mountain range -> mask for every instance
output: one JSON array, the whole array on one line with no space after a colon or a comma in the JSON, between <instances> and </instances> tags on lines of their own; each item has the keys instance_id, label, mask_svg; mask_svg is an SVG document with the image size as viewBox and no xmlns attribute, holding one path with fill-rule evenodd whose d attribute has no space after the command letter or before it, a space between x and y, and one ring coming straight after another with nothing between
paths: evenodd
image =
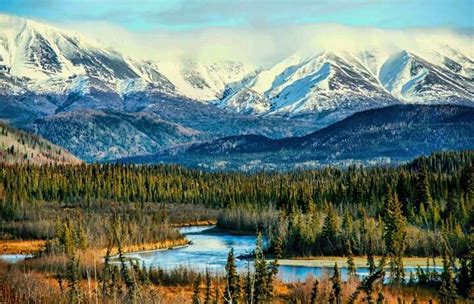
<instances>
[{"instance_id":1,"label":"mountain range","mask_svg":"<svg viewBox=\"0 0 474 304\"><path fill-rule=\"evenodd\" d=\"M227 137L203 143L192 144L188 146L169 149L153 155L130 157L118 161L128 163L180 163L192 167L215 170L240 170L245 171L311 168L337 164L345 166L352 164L361 164L368 165L377 163L394 164L438 151L449 150L474 150L474 107L451 105L396 105L360 112L320 130L300 137L273 139L260 135L243 135Z\"/></svg>"},{"instance_id":2,"label":"mountain range","mask_svg":"<svg viewBox=\"0 0 474 304\"><path fill-rule=\"evenodd\" d=\"M259 145L266 142L273 146L282 144L278 140L301 143L287 138L305 138L326 127L337 125L355 113L380 108L398 110L397 104L436 105L445 104L456 105L470 113L467 107L474 106L474 64L471 51L446 43L434 49L428 44L424 50L395 47L391 48L315 49L311 52L296 52L274 64L265 67L229 59L212 62L186 58L163 60L145 60L109 47L81 35L38 22L10 16L2 15L0 19L0 118L17 127L40 135L86 161L104 161L144 155L154 155L163 151L188 151L189 147L203 149L210 143L217 145L227 143L230 138L237 138L251 146L252 138L258 138Z\"/></svg>"}]
</instances>

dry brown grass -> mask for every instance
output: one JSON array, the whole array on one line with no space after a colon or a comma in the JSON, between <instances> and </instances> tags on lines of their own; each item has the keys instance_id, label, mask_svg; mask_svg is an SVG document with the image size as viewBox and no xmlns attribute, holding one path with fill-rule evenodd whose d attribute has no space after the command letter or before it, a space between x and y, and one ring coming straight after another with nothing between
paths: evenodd
<instances>
[{"instance_id":1,"label":"dry brown grass","mask_svg":"<svg viewBox=\"0 0 474 304\"><path fill-rule=\"evenodd\" d=\"M330 267L334 266L335 261L340 266L347 266L347 257L335 256L320 256L318 257L305 257L286 259L282 259L278 262L282 265L298 266L317 267ZM403 260L405 266L426 266L427 261L427 257L404 257ZM354 257L354 262L357 267L363 267L367 266L367 257ZM442 265L442 260L439 256L435 259L436 265ZM381 257L376 257L375 260L377 264ZM432 264L433 263L433 259L429 257L429 263Z\"/></svg>"},{"instance_id":2,"label":"dry brown grass","mask_svg":"<svg viewBox=\"0 0 474 304\"><path fill-rule=\"evenodd\" d=\"M217 220L199 220L197 221L192 221L173 223L170 225L173 227L181 227L198 226L204 226L215 225L217 224Z\"/></svg>"},{"instance_id":3,"label":"dry brown grass","mask_svg":"<svg viewBox=\"0 0 474 304\"><path fill-rule=\"evenodd\" d=\"M188 241L184 238L180 239L174 240L167 240L159 242L153 243L140 244L132 245L125 246L123 249L123 252L128 253L132 252L145 251L173 248L174 247L187 245Z\"/></svg>"},{"instance_id":4,"label":"dry brown grass","mask_svg":"<svg viewBox=\"0 0 474 304\"><path fill-rule=\"evenodd\" d=\"M42 250L45 246L46 241L42 240L0 240L0 254L27 254L36 253Z\"/></svg>"}]
</instances>

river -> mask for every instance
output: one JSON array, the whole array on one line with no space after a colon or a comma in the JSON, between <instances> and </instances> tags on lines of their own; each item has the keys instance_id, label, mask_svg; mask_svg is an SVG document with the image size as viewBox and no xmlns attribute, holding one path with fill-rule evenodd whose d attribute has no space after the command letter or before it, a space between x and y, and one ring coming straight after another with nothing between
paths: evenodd
<instances>
[{"instance_id":1,"label":"river","mask_svg":"<svg viewBox=\"0 0 474 304\"><path fill-rule=\"evenodd\" d=\"M165 269L170 269L182 266L188 267L198 271L203 271L208 268L212 273L223 273L229 250L233 248L236 257L250 253L255 249L256 236L233 235L226 233L218 233L208 231L214 226L194 226L179 229L191 243L190 245L174 249L142 252L138 252L127 254L127 257L138 259L148 267L159 267ZM279 265L279 277L285 282L303 280L308 276L320 277L326 274L332 275L332 267L321 267L285 265ZM244 259L236 259L238 270L246 270L248 261ZM367 267L359 267L357 270L357 276L364 277L369 273ZM342 278L346 279L347 268L340 266ZM405 267L406 273L415 272L417 267Z\"/></svg>"}]
</instances>

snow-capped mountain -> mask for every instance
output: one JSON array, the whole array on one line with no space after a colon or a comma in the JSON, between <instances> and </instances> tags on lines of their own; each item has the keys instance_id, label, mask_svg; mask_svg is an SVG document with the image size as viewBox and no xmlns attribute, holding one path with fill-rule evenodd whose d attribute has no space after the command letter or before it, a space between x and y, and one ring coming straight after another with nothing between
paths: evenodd
<instances>
[{"instance_id":1,"label":"snow-capped mountain","mask_svg":"<svg viewBox=\"0 0 474 304\"><path fill-rule=\"evenodd\" d=\"M161 74L153 63L136 61L118 52L101 46L77 34L68 33L51 26L25 19L0 15L0 67L2 75L2 94L19 94L29 91L39 94L78 94L89 95L94 91L107 93L122 94L135 89L155 89L168 94L177 94L174 85Z\"/></svg>"},{"instance_id":2,"label":"snow-capped mountain","mask_svg":"<svg viewBox=\"0 0 474 304\"><path fill-rule=\"evenodd\" d=\"M266 69L258 69L253 65L235 61L231 58L214 62L201 62L194 59L180 58L170 60L144 61L103 46L78 34L68 32L38 22L2 15L0 19L0 88L3 95L34 93L38 95L55 94L48 107L57 111L63 111L92 108L124 110L122 96L132 93L158 93L174 97L182 97L216 104L220 107L245 114L277 114L326 113L337 111L351 112L398 103L436 103L443 102L470 103L474 98L474 62L469 56L447 45L433 51L419 53L408 49L369 48L365 50L331 49L315 50L310 56L297 53Z\"/></svg>"},{"instance_id":3,"label":"snow-capped mountain","mask_svg":"<svg viewBox=\"0 0 474 304\"><path fill-rule=\"evenodd\" d=\"M448 103L474 106L474 69L473 52L447 42L422 48L405 45L391 48L370 45L353 48L309 47L303 51L297 51L276 63L262 66L229 58L216 60L192 58L180 55L176 58L144 59L112 48L82 35L38 22L0 14L0 118L18 127L35 131L54 143L63 145L83 159L88 160L110 159L150 153L176 145L184 145L199 141L246 134L255 134L275 138L306 135L360 111L403 103L432 104ZM156 129L144 128L142 121Z\"/></svg>"},{"instance_id":4,"label":"snow-capped mountain","mask_svg":"<svg viewBox=\"0 0 474 304\"><path fill-rule=\"evenodd\" d=\"M430 56L431 61L406 50L399 51L392 54L375 50L353 53L345 51L341 52L326 51L311 57L291 56L269 69L262 71L240 88L234 89L232 97L228 97L219 103L220 106L243 112L255 108L258 114L284 114L319 113L339 111L353 112L400 103L418 103L422 104L447 103L474 104L474 62L465 55L447 47L451 56L437 52Z\"/></svg>"}]
</instances>

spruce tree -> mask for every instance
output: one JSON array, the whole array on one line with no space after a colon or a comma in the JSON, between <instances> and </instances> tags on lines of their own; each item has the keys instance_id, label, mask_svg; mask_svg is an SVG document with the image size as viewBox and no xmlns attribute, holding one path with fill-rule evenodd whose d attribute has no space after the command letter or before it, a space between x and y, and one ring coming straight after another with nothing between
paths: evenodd
<instances>
[{"instance_id":1,"label":"spruce tree","mask_svg":"<svg viewBox=\"0 0 474 304\"><path fill-rule=\"evenodd\" d=\"M192 304L201 304L200 294L200 290L201 278L199 274L195 280L194 279L193 287Z\"/></svg>"},{"instance_id":2,"label":"spruce tree","mask_svg":"<svg viewBox=\"0 0 474 304\"><path fill-rule=\"evenodd\" d=\"M373 250L373 244L372 237L369 237L369 242L367 256L367 264L369 272L369 274L372 274L376 269L375 260Z\"/></svg>"},{"instance_id":3,"label":"spruce tree","mask_svg":"<svg viewBox=\"0 0 474 304\"><path fill-rule=\"evenodd\" d=\"M310 304L317 304L317 300L319 291L319 282L316 278L312 288L311 293Z\"/></svg>"},{"instance_id":4,"label":"spruce tree","mask_svg":"<svg viewBox=\"0 0 474 304\"><path fill-rule=\"evenodd\" d=\"M80 277L79 270L79 262L76 258L74 253L70 255L68 262L66 266L66 277L68 284L68 301L73 304L80 302L80 292L79 281Z\"/></svg>"},{"instance_id":5,"label":"spruce tree","mask_svg":"<svg viewBox=\"0 0 474 304\"><path fill-rule=\"evenodd\" d=\"M392 282L401 283L404 279L404 273L403 258L406 247L406 220L402 213L402 210L396 194L393 193L390 186L387 186L385 209L384 228L384 237L386 249L390 259L390 267L391 269L390 274L392 278Z\"/></svg>"},{"instance_id":6,"label":"spruce tree","mask_svg":"<svg viewBox=\"0 0 474 304\"><path fill-rule=\"evenodd\" d=\"M261 233L259 232L257 236L256 246L255 251L255 268L254 299L254 303L261 303L266 301L268 296L268 289L269 287L267 283L268 275L267 263L264 256L263 249L263 238Z\"/></svg>"},{"instance_id":7,"label":"spruce tree","mask_svg":"<svg viewBox=\"0 0 474 304\"><path fill-rule=\"evenodd\" d=\"M353 255L350 241L349 240L346 244L347 252L347 268L348 276L352 278L356 276L356 267L354 261L354 257Z\"/></svg>"},{"instance_id":8,"label":"spruce tree","mask_svg":"<svg viewBox=\"0 0 474 304\"><path fill-rule=\"evenodd\" d=\"M336 212L331 208L330 208L324 222L322 233L322 240L324 245L323 250L326 255L337 254L340 248L339 241L340 243L340 236Z\"/></svg>"},{"instance_id":9,"label":"spruce tree","mask_svg":"<svg viewBox=\"0 0 474 304\"><path fill-rule=\"evenodd\" d=\"M422 205L426 211L427 210L430 209L432 202L432 198L430 192L430 187L428 178L428 174L426 165L422 165L419 169L416 182L415 195L415 201L419 210Z\"/></svg>"},{"instance_id":10,"label":"spruce tree","mask_svg":"<svg viewBox=\"0 0 474 304\"><path fill-rule=\"evenodd\" d=\"M240 296L239 276L238 276L236 267L235 262L234 251L232 247L228 255L226 267L225 266L226 272L226 284L224 292L224 302L231 304L237 304Z\"/></svg>"},{"instance_id":11,"label":"spruce tree","mask_svg":"<svg viewBox=\"0 0 474 304\"><path fill-rule=\"evenodd\" d=\"M206 269L206 278L205 293L204 304L211 304L211 286L212 282L210 274L209 269Z\"/></svg>"},{"instance_id":12,"label":"spruce tree","mask_svg":"<svg viewBox=\"0 0 474 304\"><path fill-rule=\"evenodd\" d=\"M379 290L377 297L376 304L384 304L385 302L385 297L382 290Z\"/></svg>"},{"instance_id":13,"label":"spruce tree","mask_svg":"<svg viewBox=\"0 0 474 304\"><path fill-rule=\"evenodd\" d=\"M457 294L454 279L453 273L451 268L452 262L452 258L450 250L448 244L444 239L443 246L443 271L441 275L441 286L439 291L440 295L440 300L442 304L452 304L456 303Z\"/></svg>"},{"instance_id":14,"label":"spruce tree","mask_svg":"<svg viewBox=\"0 0 474 304\"><path fill-rule=\"evenodd\" d=\"M471 282L470 277L469 271L468 262L466 258L462 258L460 262L461 266L459 272L457 276L457 283L458 281L457 289L459 292L459 294L466 298L469 296L469 291L471 283L474 284L474 282Z\"/></svg>"},{"instance_id":15,"label":"spruce tree","mask_svg":"<svg viewBox=\"0 0 474 304\"><path fill-rule=\"evenodd\" d=\"M250 262L247 262L247 270L246 275L244 281L244 303L249 304L253 303L254 291L254 281L252 273L250 269Z\"/></svg>"},{"instance_id":16,"label":"spruce tree","mask_svg":"<svg viewBox=\"0 0 474 304\"><path fill-rule=\"evenodd\" d=\"M332 285L332 289L331 293L334 295L334 303L337 304L341 304L342 302L342 286L340 272L337 263L335 263L333 276L331 278Z\"/></svg>"}]
</instances>

